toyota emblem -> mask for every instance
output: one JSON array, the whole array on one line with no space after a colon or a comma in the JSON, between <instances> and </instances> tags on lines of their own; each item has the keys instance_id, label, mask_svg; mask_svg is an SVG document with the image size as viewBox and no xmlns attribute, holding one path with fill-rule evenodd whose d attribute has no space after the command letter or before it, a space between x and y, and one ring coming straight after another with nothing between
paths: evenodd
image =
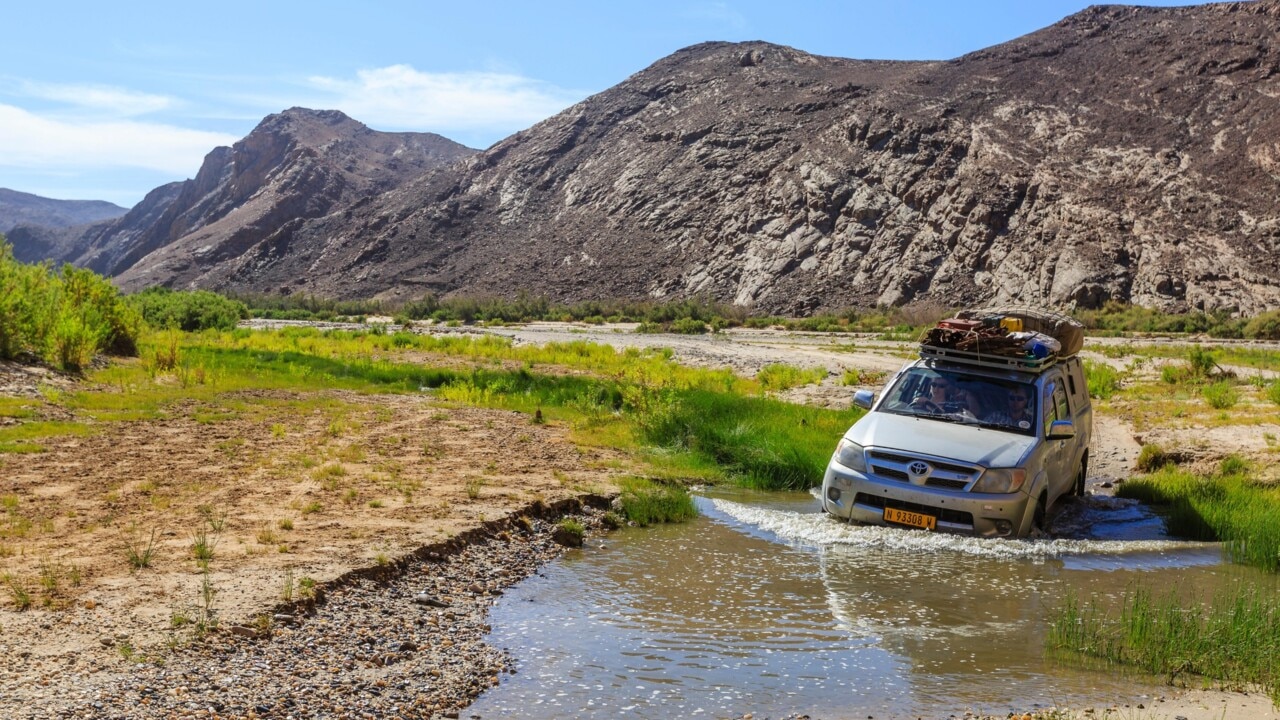
<instances>
[{"instance_id":1,"label":"toyota emblem","mask_svg":"<svg viewBox=\"0 0 1280 720\"><path fill-rule=\"evenodd\" d=\"M919 476L926 474L929 469L929 465L921 461L916 461L909 464L908 468L912 475Z\"/></svg>"}]
</instances>

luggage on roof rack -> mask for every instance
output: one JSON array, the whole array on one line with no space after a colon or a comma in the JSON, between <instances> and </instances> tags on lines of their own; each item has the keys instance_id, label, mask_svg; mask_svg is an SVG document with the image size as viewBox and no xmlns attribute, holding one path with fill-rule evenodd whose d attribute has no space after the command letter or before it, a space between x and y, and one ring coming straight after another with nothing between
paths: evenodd
<instances>
[{"instance_id":1,"label":"luggage on roof rack","mask_svg":"<svg viewBox=\"0 0 1280 720\"><path fill-rule=\"evenodd\" d=\"M1055 339L1061 346L1060 354L1065 357L1073 356L1082 350L1084 339L1084 326L1077 321L1066 315L1043 309L1012 306L1014 307L960 311L957 315L958 319L975 320L984 323L1005 321L1015 321L1020 325L1019 330L1031 332L1038 332Z\"/></svg>"},{"instance_id":2,"label":"luggage on roof rack","mask_svg":"<svg viewBox=\"0 0 1280 720\"><path fill-rule=\"evenodd\" d=\"M1052 365L1061 357L1069 357L1077 353L1083 345L1083 326L1065 315L1028 308L968 310L939 322L922 336L920 354L922 358L946 360L995 368L1039 372Z\"/></svg>"}]
</instances>

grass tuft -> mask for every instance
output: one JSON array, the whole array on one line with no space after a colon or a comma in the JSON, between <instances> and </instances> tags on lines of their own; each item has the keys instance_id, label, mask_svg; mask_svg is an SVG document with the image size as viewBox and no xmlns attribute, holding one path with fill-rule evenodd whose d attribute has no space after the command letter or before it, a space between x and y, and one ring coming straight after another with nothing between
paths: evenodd
<instances>
[{"instance_id":1,"label":"grass tuft","mask_svg":"<svg viewBox=\"0 0 1280 720\"><path fill-rule=\"evenodd\" d=\"M645 479L632 477L620 479L619 483L621 490L620 498L621 512L627 521L643 527L657 523L680 522L696 517L697 511L692 499L684 487L676 484L660 483Z\"/></svg>"}]
</instances>

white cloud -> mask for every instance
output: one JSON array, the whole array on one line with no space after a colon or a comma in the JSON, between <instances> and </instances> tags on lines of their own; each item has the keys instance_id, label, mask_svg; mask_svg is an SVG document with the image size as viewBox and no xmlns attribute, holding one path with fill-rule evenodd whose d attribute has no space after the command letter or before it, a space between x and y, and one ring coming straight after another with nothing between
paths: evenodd
<instances>
[{"instance_id":1,"label":"white cloud","mask_svg":"<svg viewBox=\"0 0 1280 720\"><path fill-rule=\"evenodd\" d=\"M160 111L172 107L173 101L169 97L138 92L110 86L35 83L23 81L20 92L28 96L63 103L84 109L119 117L127 117Z\"/></svg>"},{"instance_id":2,"label":"white cloud","mask_svg":"<svg viewBox=\"0 0 1280 720\"><path fill-rule=\"evenodd\" d=\"M323 102L371 126L382 128L390 127L440 132L459 131L479 132L488 131L514 132L545 119L582 99L586 93L570 91L514 74L493 72L433 73L421 72L408 65L393 66L359 71L355 79L312 77L309 84L331 96Z\"/></svg>"},{"instance_id":3,"label":"white cloud","mask_svg":"<svg viewBox=\"0 0 1280 720\"><path fill-rule=\"evenodd\" d=\"M10 105L0 104L0 166L49 169L57 167L76 168L102 167L144 168L182 177L193 176L207 153L219 145L230 145L240 138L221 133L194 130L156 123L146 123L129 120L83 121L50 119Z\"/></svg>"}]
</instances>

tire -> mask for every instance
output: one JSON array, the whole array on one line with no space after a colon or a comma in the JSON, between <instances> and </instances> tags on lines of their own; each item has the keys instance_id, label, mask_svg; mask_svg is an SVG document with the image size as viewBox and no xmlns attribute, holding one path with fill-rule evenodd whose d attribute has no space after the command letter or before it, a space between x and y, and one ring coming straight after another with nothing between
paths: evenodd
<instances>
[{"instance_id":1,"label":"tire","mask_svg":"<svg viewBox=\"0 0 1280 720\"><path fill-rule=\"evenodd\" d=\"M1085 494L1087 475L1087 459L1082 462L1073 484L1070 494L1075 497L1083 497Z\"/></svg>"},{"instance_id":2,"label":"tire","mask_svg":"<svg viewBox=\"0 0 1280 720\"><path fill-rule=\"evenodd\" d=\"M1048 536L1045 529L1046 523L1046 516L1047 510L1046 505L1047 495L1041 494L1037 501L1033 517L1031 529L1028 536L1034 538L1043 537Z\"/></svg>"}]
</instances>

